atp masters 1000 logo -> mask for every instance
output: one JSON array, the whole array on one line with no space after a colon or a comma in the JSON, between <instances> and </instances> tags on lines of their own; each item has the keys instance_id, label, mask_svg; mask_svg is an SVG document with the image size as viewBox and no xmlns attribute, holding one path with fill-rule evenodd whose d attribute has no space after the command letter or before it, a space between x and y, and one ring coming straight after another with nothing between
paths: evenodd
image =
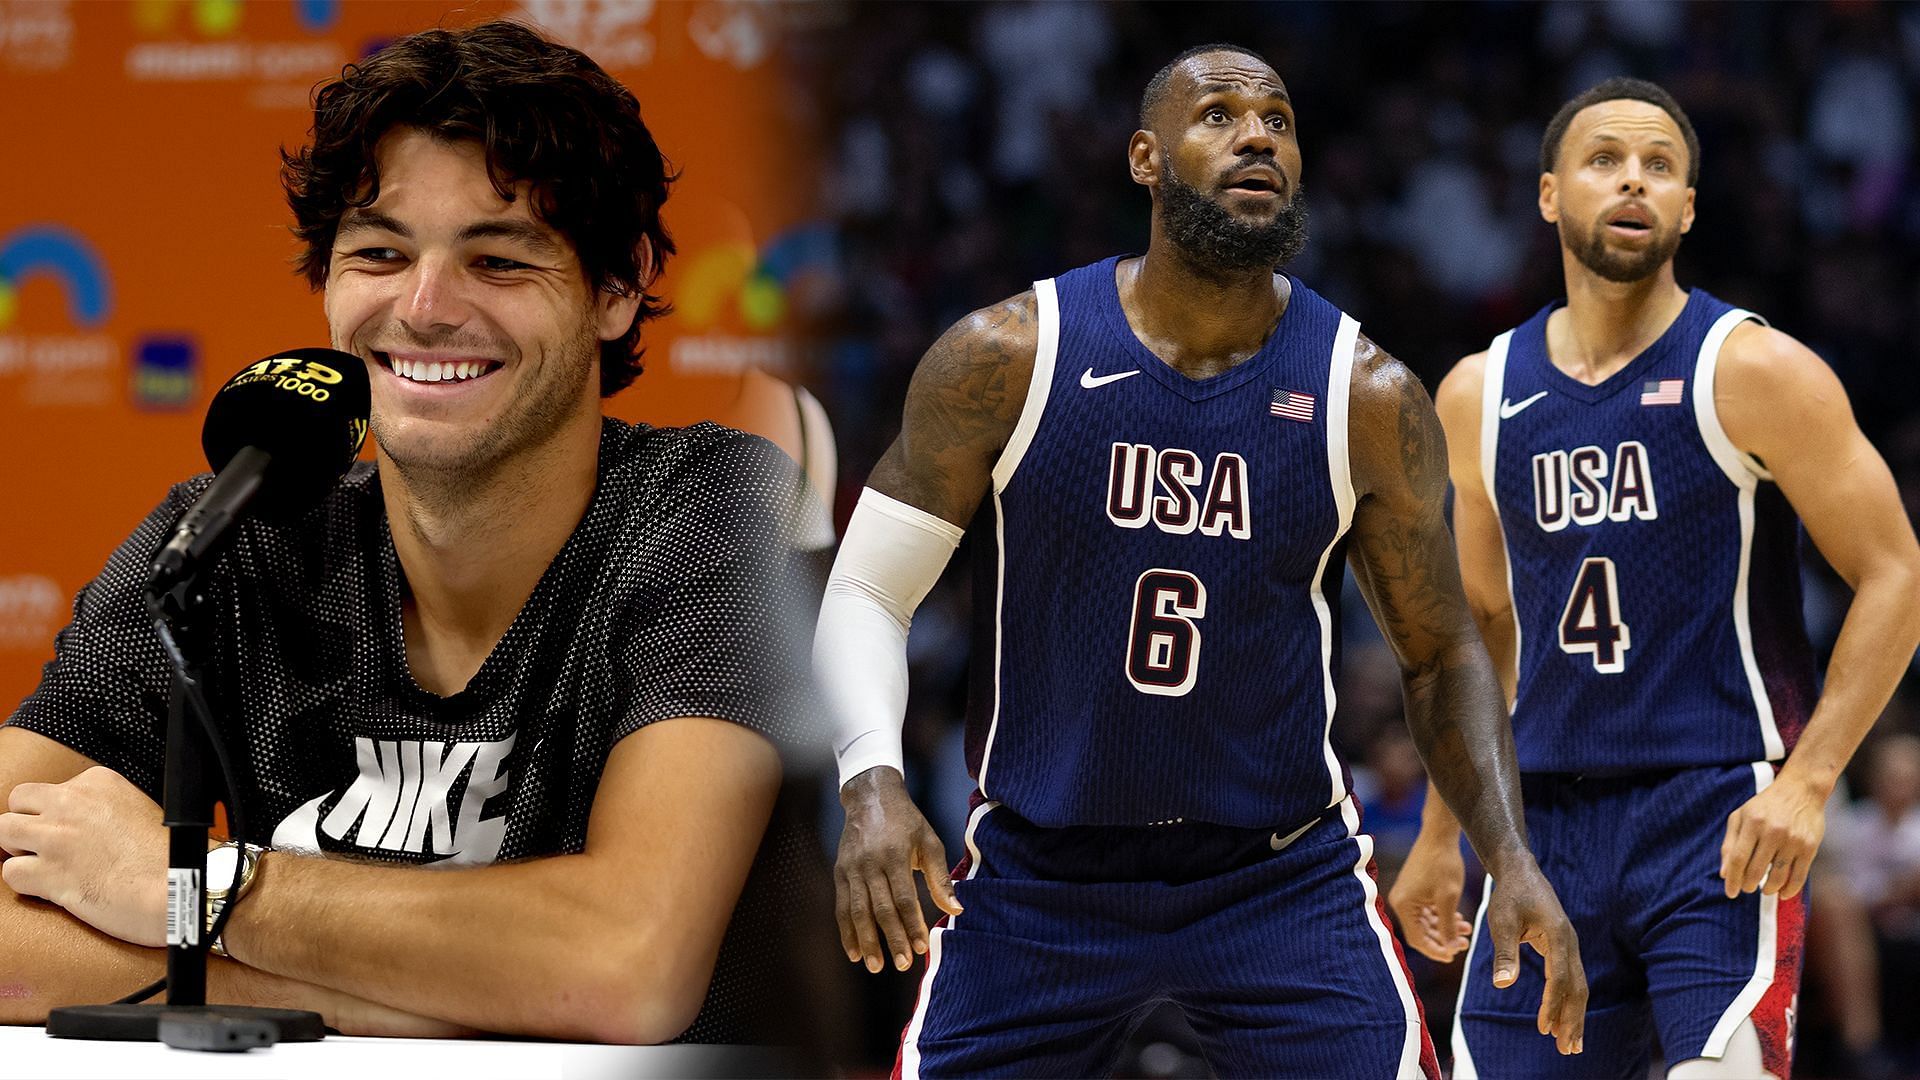
<instances>
[{"instance_id":1,"label":"atp masters 1000 logo","mask_svg":"<svg viewBox=\"0 0 1920 1080\"><path fill-rule=\"evenodd\" d=\"M231 380L228 386L235 387L250 385L261 382L271 382L274 386L320 402L326 402L331 396L330 386L339 384L342 380L341 372L315 361L283 357L263 360L244 369ZM302 369L296 372L295 368L302 365Z\"/></svg>"}]
</instances>

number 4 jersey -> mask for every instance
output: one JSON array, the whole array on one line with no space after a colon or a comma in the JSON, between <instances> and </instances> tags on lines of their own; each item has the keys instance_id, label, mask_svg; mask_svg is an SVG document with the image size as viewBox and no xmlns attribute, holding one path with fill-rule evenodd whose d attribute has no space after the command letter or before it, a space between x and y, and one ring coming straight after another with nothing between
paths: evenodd
<instances>
[{"instance_id":1,"label":"number 4 jersey","mask_svg":"<svg viewBox=\"0 0 1920 1080\"><path fill-rule=\"evenodd\" d=\"M983 794L1039 825L1143 825L1182 821L1265 828L1308 821L1347 794L1346 774L1327 740L1338 660L1338 589L1354 499L1347 464L1347 400L1358 324L1291 277L1289 302L1261 351L1222 374L1194 381L1168 366L1139 342L1122 311L1113 258L1036 284L1040 342L1024 411L993 474L991 531L979 565L977 675L969 726L969 764Z\"/></svg>"},{"instance_id":2,"label":"number 4 jersey","mask_svg":"<svg viewBox=\"0 0 1920 1080\"><path fill-rule=\"evenodd\" d=\"M1504 533L1519 647L1518 686L1512 721L1520 767L1527 772L1606 773L1782 759L1792 747L1815 701L1817 674L1801 617L1798 519L1762 464L1734 447L1719 424L1712 384L1721 346L1738 323L1759 318L1694 289L1675 322L1637 358L1596 387L1583 384L1555 368L1547 356L1546 325L1554 304L1495 340L1487 355L1482 407L1481 466Z\"/></svg>"}]
</instances>

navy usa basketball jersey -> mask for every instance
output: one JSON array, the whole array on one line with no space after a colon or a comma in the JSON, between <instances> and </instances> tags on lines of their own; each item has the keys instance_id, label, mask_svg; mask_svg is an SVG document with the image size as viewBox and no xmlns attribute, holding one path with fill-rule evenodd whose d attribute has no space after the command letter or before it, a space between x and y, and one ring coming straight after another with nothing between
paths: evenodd
<instances>
[{"instance_id":1,"label":"navy usa basketball jersey","mask_svg":"<svg viewBox=\"0 0 1920 1080\"><path fill-rule=\"evenodd\" d=\"M1675 323L1637 358L1598 386L1585 385L1555 368L1547 356L1546 325L1554 304L1494 341L1487 358L1482 407L1482 471L1502 524L1518 638L1518 686L1512 722L1520 768L1529 772L1603 773L1783 759L1791 749L1815 701L1817 674L1801 617L1798 519L1762 464L1734 448L1720 425L1712 393L1720 346L1740 322L1759 318L1694 289Z\"/></svg>"},{"instance_id":2,"label":"navy usa basketball jersey","mask_svg":"<svg viewBox=\"0 0 1920 1080\"><path fill-rule=\"evenodd\" d=\"M1040 339L1025 408L993 473L991 546L981 564L979 674L969 722L969 764L983 794L1038 825L1144 825L1184 821L1255 827L1306 822L1346 795L1346 773L1327 740L1337 666L1337 596L1354 499L1347 466L1347 400L1358 324L1296 280L1276 328L1256 355L1218 376L1194 381L1165 364L1136 338L1119 303L1115 258L1036 283Z\"/></svg>"}]
</instances>

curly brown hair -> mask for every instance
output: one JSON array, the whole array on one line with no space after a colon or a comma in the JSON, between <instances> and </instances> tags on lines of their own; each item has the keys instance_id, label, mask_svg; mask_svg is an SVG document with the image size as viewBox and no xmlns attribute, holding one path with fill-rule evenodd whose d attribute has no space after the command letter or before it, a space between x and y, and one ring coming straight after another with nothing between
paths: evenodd
<instances>
[{"instance_id":1,"label":"curly brown hair","mask_svg":"<svg viewBox=\"0 0 1920 1080\"><path fill-rule=\"evenodd\" d=\"M530 185L531 210L572 244L592 289L641 298L640 310L625 336L601 343L600 392L607 397L629 385L642 369L641 325L668 312L665 299L647 290L676 249L659 215L675 175L642 120L635 96L584 54L512 21L493 21L462 29L424 31L398 39L317 90L311 144L293 154L281 149L283 187L295 219L294 233L305 246L295 265L316 291L325 286L336 228L347 209L370 206L380 191L374 148L396 126L416 127L446 140L473 140L483 145L492 185L510 202L519 183ZM651 250L651 266L642 261L643 241Z\"/></svg>"}]
</instances>

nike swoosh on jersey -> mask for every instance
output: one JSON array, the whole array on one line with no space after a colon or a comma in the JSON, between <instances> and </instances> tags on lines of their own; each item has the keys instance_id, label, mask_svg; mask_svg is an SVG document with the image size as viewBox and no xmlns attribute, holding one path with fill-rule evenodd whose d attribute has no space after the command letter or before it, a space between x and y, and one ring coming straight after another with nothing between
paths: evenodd
<instances>
[{"instance_id":1,"label":"nike swoosh on jersey","mask_svg":"<svg viewBox=\"0 0 1920 1080\"><path fill-rule=\"evenodd\" d=\"M1499 408L1499 417L1503 420L1511 418L1547 395L1549 391L1543 390L1516 403L1504 398Z\"/></svg>"},{"instance_id":2,"label":"nike swoosh on jersey","mask_svg":"<svg viewBox=\"0 0 1920 1080\"><path fill-rule=\"evenodd\" d=\"M1091 389L1139 374L1139 369L1124 371L1096 377L1093 373L1093 369L1089 367L1080 378L1080 383L1083 388Z\"/></svg>"},{"instance_id":3,"label":"nike swoosh on jersey","mask_svg":"<svg viewBox=\"0 0 1920 1080\"><path fill-rule=\"evenodd\" d=\"M1270 837L1270 847L1276 851L1282 850L1303 835L1310 828L1321 820L1315 817L1292 832L1283 837L1277 832Z\"/></svg>"}]
</instances>

